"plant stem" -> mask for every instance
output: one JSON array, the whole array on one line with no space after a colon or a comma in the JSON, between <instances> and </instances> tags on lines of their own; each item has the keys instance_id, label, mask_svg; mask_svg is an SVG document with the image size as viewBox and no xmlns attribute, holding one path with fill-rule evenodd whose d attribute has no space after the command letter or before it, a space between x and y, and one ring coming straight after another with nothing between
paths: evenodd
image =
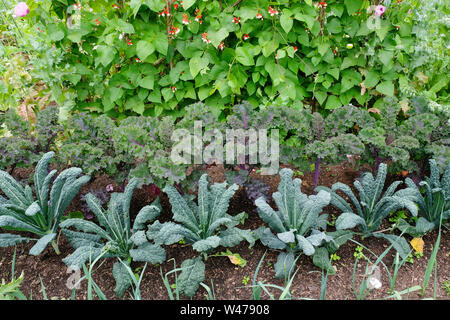
<instances>
[{"instance_id":1,"label":"plant stem","mask_svg":"<svg viewBox=\"0 0 450 320\"><path fill-rule=\"evenodd\" d=\"M58 255L62 254L61 253L58 246L57 242L54 240L51 242L51 244L54 249L56 254Z\"/></svg>"},{"instance_id":2,"label":"plant stem","mask_svg":"<svg viewBox=\"0 0 450 320\"><path fill-rule=\"evenodd\" d=\"M321 160L322 159L318 158L317 159L315 162L315 166L314 183L314 190L315 190L318 184L319 177L320 175L320 164Z\"/></svg>"}]
</instances>

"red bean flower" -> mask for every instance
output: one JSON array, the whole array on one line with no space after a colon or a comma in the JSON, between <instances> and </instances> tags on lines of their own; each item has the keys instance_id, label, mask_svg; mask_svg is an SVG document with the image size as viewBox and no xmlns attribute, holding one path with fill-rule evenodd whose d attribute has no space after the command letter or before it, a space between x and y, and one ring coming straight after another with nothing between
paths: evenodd
<instances>
[{"instance_id":1,"label":"red bean flower","mask_svg":"<svg viewBox=\"0 0 450 320\"><path fill-rule=\"evenodd\" d=\"M202 24L202 16L199 9L197 8L194 13L195 15L195 21L199 22L199 24Z\"/></svg>"},{"instance_id":2,"label":"red bean flower","mask_svg":"<svg viewBox=\"0 0 450 320\"><path fill-rule=\"evenodd\" d=\"M328 7L327 6L326 2L324 1L319 1L318 7L321 8L323 7L324 8Z\"/></svg>"},{"instance_id":3,"label":"red bean flower","mask_svg":"<svg viewBox=\"0 0 450 320\"><path fill-rule=\"evenodd\" d=\"M202 32L202 41L208 44L211 43L211 42L212 41L207 38L208 37L208 33L204 32L203 34Z\"/></svg>"},{"instance_id":4,"label":"red bean flower","mask_svg":"<svg viewBox=\"0 0 450 320\"><path fill-rule=\"evenodd\" d=\"M165 17L166 16L168 17L172 15L170 13L165 7L162 12L159 12L159 16Z\"/></svg>"},{"instance_id":5,"label":"red bean flower","mask_svg":"<svg viewBox=\"0 0 450 320\"><path fill-rule=\"evenodd\" d=\"M277 15L279 14L278 10L275 9L270 6L269 5L268 12L271 16Z\"/></svg>"},{"instance_id":6,"label":"red bean flower","mask_svg":"<svg viewBox=\"0 0 450 320\"><path fill-rule=\"evenodd\" d=\"M178 27L174 26L172 26L171 31L170 29L169 33L176 36L180 31L180 29Z\"/></svg>"},{"instance_id":7,"label":"red bean flower","mask_svg":"<svg viewBox=\"0 0 450 320\"><path fill-rule=\"evenodd\" d=\"M182 23L186 25L188 25L190 22L189 18L188 20L188 16L185 12L182 16L183 17L182 19Z\"/></svg>"}]
</instances>

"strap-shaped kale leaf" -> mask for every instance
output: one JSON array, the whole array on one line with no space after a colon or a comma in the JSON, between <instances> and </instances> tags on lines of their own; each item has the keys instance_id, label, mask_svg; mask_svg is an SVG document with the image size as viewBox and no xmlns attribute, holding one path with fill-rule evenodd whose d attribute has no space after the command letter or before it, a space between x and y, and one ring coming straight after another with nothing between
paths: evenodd
<instances>
[{"instance_id":1,"label":"strap-shaped kale leaf","mask_svg":"<svg viewBox=\"0 0 450 320\"><path fill-rule=\"evenodd\" d=\"M307 196L301 192L301 185L302 181L299 179L293 179L293 170L286 168L280 170L280 183L277 191L272 196L277 206L278 210L276 211L268 204L264 198L258 198L255 203L258 209L259 216L268 224L269 228L264 228L260 230L259 234L261 242L265 245L273 249L282 250L287 250L288 254L284 253L279 255L278 261L275 265L276 277L288 279L290 272L293 272L294 254L301 252L309 256L314 256L313 261L317 263L319 267L327 269L333 273L327 250L317 250L317 248L328 243L333 243L334 250L340 245L334 242L333 237L319 229L326 230L327 214L320 214L323 210L330 202L331 197L329 192L322 190L316 195ZM319 257L319 255L325 255L325 257ZM291 265L285 265L288 261Z\"/></svg>"},{"instance_id":2,"label":"strap-shaped kale leaf","mask_svg":"<svg viewBox=\"0 0 450 320\"><path fill-rule=\"evenodd\" d=\"M49 174L47 170L49 162L54 156L54 152L47 152L36 165L34 177L35 197L34 199L32 188L28 185L24 187L5 171L0 171L0 188L7 198L0 198L0 227L11 230L25 231L33 233L40 237L30 251L31 255L39 255L51 242L57 254L60 254L55 239L61 218L67 208L82 186L88 182L91 177L87 176L77 177L81 174L82 170L74 167L64 170L56 178L52 185L52 180L58 171L52 170ZM10 246L24 241L35 240L30 238L17 235L7 234L0 234L0 247Z\"/></svg>"},{"instance_id":3,"label":"strap-shaped kale leaf","mask_svg":"<svg viewBox=\"0 0 450 320\"><path fill-rule=\"evenodd\" d=\"M94 260L102 255L106 258L115 257L126 260L149 262L153 264L162 263L166 258L165 250L160 245L149 242L145 233L146 223L155 219L160 213L161 209L158 199L150 205L146 206L140 210L134 221L133 225L131 225L129 210L133 192L139 180L135 178L128 183L123 193L112 193L107 210L103 209L98 199L90 193L86 197L87 203L99 222L100 226L92 222L77 218L64 220L61 224L64 234L75 249L73 253L62 260L70 267L81 268L84 263ZM118 296L122 296L131 284L128 273L116 271L123 269L121 262L116 262L113 273L117 285L115 291ZM70 226L79 231L70 230Z\"/></svg>"},{"instance_id":4,"label":"strap-shaped kale leaf","mask_svg":"<svg viewBox=\"0 0 450 320\"><path fill-rule=\"evenodd\" d=\"M251 230L244 230L236 227L244 216L244 212L235 216L227 214L230 201L238 187L235 183L227 188L227 183L215 183L209 187L206 173L199 178L197 204L186 196L184 197L172 186L166 186L164 192L168 195L172 208L174 222L167 222L162 224L158 221L148 228L147 237L153 239L155 243L168 245L176 243L182 240L192 245L194 250L202 254L206 258L208 253L219 246L232 247L237 245L244 240L253 245L256 239ZM204 270L205 266L200 255L196 258L187 260L181 266L183 270L178 280L181 292L188 296L193 296L204 278Z\"/></svg>"}]
</instances>

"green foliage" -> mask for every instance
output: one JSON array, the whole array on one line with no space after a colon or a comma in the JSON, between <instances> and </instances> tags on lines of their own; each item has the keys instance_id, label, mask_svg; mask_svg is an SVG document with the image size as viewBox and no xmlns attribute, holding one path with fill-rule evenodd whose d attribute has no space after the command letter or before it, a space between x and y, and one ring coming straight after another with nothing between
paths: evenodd
<instances>
[{"instance_id":1,"label":"green foliage","mask_svg":"<svg viewBox=\"0 0 450 320\"><path fill-rule=\"evenodd\" d=\"M42 14L43 8L32 5L34 12L25 19L43 31L32 37L55 45L54 57L64 54L64 58L56 62L41 52L38 60L50 64L57 76L66 81L66 91L73 92L79 109L104 112L114 116L135 114L156 115L163 113L179 113L183 107L198 99L213 107L216 115L238 100L244 99L252 102L273 103L301 108L305 99L312 99L314 104L330 111L354 101L361 105L373 103L378 95L393 96L402 85L413 85L416 72L426 70L426 64L415 64L414 43L418 31L412 27L416 22L407 11L413 7L405 1L387 3L386 13L380 18L375 15L368 2L328 0L325 11L309 2L282 2L275 4L265 0L254 0L236 3L230 0L218 1L190 1L182 5L173 2L166 9L166 2L158 0L147 2L132 1L118 4L117 8L112 7L110 1L98 1L94 3L82 3L80 10L69 3L58 2L52 9L61 20ZM39 69L42 79L50 76ZM442 84L434 84L435 90L442 88ZM62 77L59 71L64 67L66 72ZM269 14L269 8L275 10L277 14ZM237 24L232 18L239 18ZM163 10L170 12L170 17Z\"/></svg>"},{"instance_id":2,"label":"green foliage","mask_svg":"<svg viewBox=\"0 0 450 320\"><path fill-rule=\"evenodd\" d=\"M58 116L58 107L54 106L50 106L45 109L38 112L35 123L23 119L13 108L8 110L2 118L3 123L6 133L0 136L0 155L2 156L0 160L0 168L9 168L28 166L33 166L37 163L44 153L54 149L57 136L61 133L62 129L61 125L57 122Z\"/></svg>"},{"instance_id":3,"label":"green foliage","mask_svg":"<svg viewBox=\"0 0 450 320\"><path fill-rule=\"evenodd\" d=\"M259 230L261 242L266 246L272 249L283 250L288 250L280 253L275 268L276 278L289 278L294 269L295 253L301 252L309 256L313 256L313 262L318 266L333 272L329 259L328 251L320 247L326 243L335 241L330 235L318 229L326 230L327 214L319 215L322 211L330 202L330 193L326 191L321 191L316 195L307 196L301 192L301 179L292 179L293 170L285 168L280 171L280 183L277 191L272 196L278 208L278 212L271 208L264 198L258 198L255 203L258 209L258 215L270 226L267 228L263 227Z\"/></svg>"},{"instance_id":4,"label":"green foliage","mask_svg":"<svg viewBox=\"0 0 450 320\"><path fill-rule=\"evenodd\" d=\"M169 185L163 191L168 194L172 207L173 215L173 219L179 223L168 222L161 224L157 222L151 228L158 231L154 236L155 242L168 245L175 243L183 239L188 243L192 244L194 249L200 253L206 253L219 246L232 247L245 240L252 244L255 240L252 234L249 230L242 230L236 227L240 222L244 213L233 216L227 214L229 202L237 189L237 185L233 185L227 188L226 183L215 183L208 189L207 175L203 174L199 181L198 204L196 204L186 196L183 198L175 188Z\"/></svg>"},{"instance_id":5,"label":"green foliage","mask_svg":"<svg viewBox=\"0 0 450 320\"><path fill-rule=\"evenodd\" d=\"M64 135L61 139L62 143L58 151L58 161L62 164L69 164L83 167L86 172L91 175L102 173L106 173L110 176L116 177L119 180L125 178L120 176L122 174L118 168L123 158L116 151L112 144L112 138L116 125L114 121L105 115L96 116L91 114L82 113L73 114L67 121Z\"/></svg>"},{"instance_id":6,"label":"green foliage","mask_svg":"<svg viewBox=\"0 0 450 320\"><path fill-rule=\"evenodd\" d=\"M173 184L185 180L187 165L173 162L170 156L173 143L171 139L172 133L175 128L173 119L169 117L160 118L142 117L129 117L121 121L119 125L115 128L111 137L116 154L128 165L135 163L135 168L131 169L129 176L134 177L141 178L145 184L149 184L153 183L160 187L164 186L167 183Z\"/></svg>"},{"instance_id":7,"label":"green foliage","mask_svg":"<svg viewBox=\"0 0 450 320\"><path fill-rule=\"evenodd\" d=\"M0 285L0 300L13 300L17 299L22 300L26 300L26 298L20 290L20 286L24 278L24 273L22 272L20 276L17 278L13 278L8 284L3 278Z\"/></svg>"},{"instance_id":8,"label":"green foliage","mask_svg":"<svg viewBox=\"0 0 450 320\"><path fill-rule=\"evenodd\" d=\"M430 169L430 177L426 177L424 181L420 182L419 185L424 188L424 193L422 194L416 184L411 179L407 178L405 181L406 185L414 191L416 200L414 201L417 203L421 217L418 218L415 226L411 226L403 219L398 220L398 227L401 231L409 234L415 237L420 237L430 231L439 227L440 220L442 215L443 221L450 219L450 164L447 168L441 178L439 172L435 159L429 159Z\"/></svg>"},{"instance_id":9,"label":"green foliage","mask_svg":"<svg viewBox=\"0 0 450 320\"><path fill-rule=\"evenodd\" d=\"M91 177L87 176L76 177L81 174L82 170L78 168L70 168L63 171L56 177L51 188L50 187L51 183L57 172L56 169L48 173L48 163L54 157L54 152L49 152L44 155L35 168L34 181L36 201L31 188L28 184L25 188L12 177L4 171L0 171L0 188L7 198L0 197L0 227L9 230L28 231L40 237L30 251L31 255L39 255L51 241L56 253L59 253L55 240L62 216L67 208L82 186L88 182ZM13 234L4 233L0 235L0 246L4 247L31 240L31 238L21 236Z\"/></svg>"},{"instance_id":10,"label":"green foliage","mask_svg":"<svg viewBox=\"0 0 450 320\"><path fill-rule=\"evenodd\" d=\"M417 206L415 205L416 197L414 190L410 188L395 190L403 182L399 181L393 182L386 190L383 195L387 171L387 164L380 164L376 178L369 172L365 173L361 180L354 180L354 187L359 191L359 201L356 197L350 187L339 182L334 184L331 189L324 187L318 187L317 190L323 191L327 191L331 193L331 204L343 212L336 220L336 230L342 230L351 229L358 226L364 236L374 236L383 238L391 242L403 257L409 253L409 246L404 238L400 238L394 235L381 233L374 233L380 226L383 219L387 217L390 213L400 209L407 209L413 216L417 216L418 212ZM350 200L351 204L336 193L341 190Z\"/></svg>"},{"instance_id":11,"label":"green foliage","mask_svg":"<svg viewBox=\"0 0 450 320\"><path fill-rule=\"evenodd\" d=\"M92 222L77 218L64 220L61 224L64 234L76 251L62 261L68 265L80 268L87 260L93 260L102 255L109 258L114 257L127 260L150 262L154 264L162 263L166 257L165 250L158 244L154 244L148 241L145 231L146 223L153 220L159 215L161 208L158 201L141 209L131 226L129 210L132 194L138 182L138 179L132 179L126 187L124 193L112 193L107 211L102 208L97 198L91 194L86 195L86 201L92 211L99 222L100 226ZM125 266L120 262L115 262L113 273L117 286L115 292L120 298L131 284L128 280L128 272ZM80 231L69 230L70 226Z\"/></svg>"},{"instance_id":12,"label":"green foliage","mask_svg":"<svg viewBox=\"0 0 450 320\"><path fill-rule=\"evenodd\" d=\"M0 300L16 300L14 299L23 300L27 300L27 299L20 289L20 286L24 278L24 274L23 270L21 274L18 279L15 276L16 251L15 247L13 258L11 264L11 280L8 284L5 279L1 278L0 289Z\"/></svg>"},{"instance_id":13,"label":"green foliage","mask_svg":"<svg viewBox=\"0 0 450 320\"><path fill-rule=\"evenodd\" d=\"M0 167L5 169L11 166L22 166L26 164L33 165L38 161L39 155L33 154L36 147L36 143L32 141L30 135L31 127L29 123L21 118L14 109L9 109L5 114L1 116L3 124L2 124L6 131L0 138Z\"/></svg>"},{"instance_id":14,"label":"green foliage","mask_svg":"<svg viewBox=\"0 0 450 320\"><path fill-rule=\"evenodd\" d=\"M244 212L233 217L227 214L229 203L238 187L234 184L228 188L226 183L215 183L209 189L206 173L199 179L198 200L196 205L187 195L183 197L175 188L169 185L165 187L164 191L168 196L172 206L173 218L178 223L170 222L161 223L157 221L149 227L147 236L158 244L170 245L179 242L182 238L187 243L192 244L194 250L205 255L219 246L232 247L238 245L243 239L253 245L256 239L250 230L243 230L236 227L240 222ZM204 276L204 264L200 257L184 261L181 266L183 270L179 279L180 292L188 296L193 296Z\"/></svg>"},{"instance_id":15,"label":"green foliage","mask_svg":"<svg viewBox=\"0 0 450 320\"><path fill-rule=\"evenodd\" d=\"M448 297L449 295L450 297L450 280L444 280L442 286L442 287L445 291Z\"/></svg>"},{"instance_id":16,"label":"green foliage","mask_svg":"<svg viewBox=\"0 0 450 320\"><path fill-rule=\"evenodd\" d=\"M375 158L378 163L384 160L391 160L390 171L399 172L404 170L420 172L421 167L420 160L427 159L436 155L441 172L449 162L446 157L450 150L449 144L448 117L445 113L434 110L431 106L423 97L418 96L400 101L395 98L387 98L377 103L376 108L369 109L376 113L376 121L370 126L361 127L358 133L358 137L366 146L366 153L363 160L370 162Z\"/></svg>"},{"instance_id":17,"label":"green foliage","mask_svg":"<svg viewBox=\"0 0 450 320\"><path fill-rule=\"evenodd\" d=\"M407 5L413 6L406 19L412 22L414 38L412 49L414 60L409 78L411 81L400 85L400 89L408 94L414 95L420 92L433 107L448 112L449 95L448 97L448 85L450 78L447 76L449 63L448 46L448 23L446 19L449 11L446 1L432 0L424 2L416 0L408 0Z\"/></svg>"}]
</instances>

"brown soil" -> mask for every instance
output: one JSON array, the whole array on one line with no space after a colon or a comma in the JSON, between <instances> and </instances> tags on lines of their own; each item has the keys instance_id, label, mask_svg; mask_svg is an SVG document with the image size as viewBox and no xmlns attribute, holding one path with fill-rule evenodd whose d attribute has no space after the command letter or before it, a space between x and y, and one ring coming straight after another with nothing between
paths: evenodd
<instances>
[{"instance_id":1,"label":"brown soil","mask_svg":"<svg viewBox=\"0 0 450 320\"><path fill-rule=\"evenodd\" d=\"M241 255L248 263L242 268L232 264L227 257L210 257L206 262L205 284L214 287L216 299L226 299L235 300L252 299L252 283L255 270L265 252L266 254L256 280L283 286L283 281L275 279L273 267L277 258L277 252L268 250L258 241L253 248L249 248L247 243L243 243L229 250ZM61 255L56 255L52 248L48 247L41 255L36 257L27 255L33 243L20 244L16 248L15 276L24 272L24 280L20 288L26 296L32 295L33 299L42 299L41 279L48 299L70 299L72 291L65 286L72 274L61 260L74 251L62 234L59 239ZM159 266L148 265L141 287L142 298L154 300L169 299L161 277L161 271L164 275L187 259L196 255L190 246L177 244L166 247L168 260ZM337 251L340 260L333 263L337 270L336 274L328 277L326 299L356 299L352 287L353 281L354 253L357 243L349 242ZM291 287L294 298L320 298L321 270L314 265L309 257L301 256L297 263L298 271ZM418 259L414 258L414 263L406 263L399 272L395 289L401 291L422 283L429 258L438 234L435 230L422 238L425 242L424 255ZM437 257L437 272L436 289L432 278L426 292L425 297L433 297L434 288L438 299L449 299L449 294L442 288L444 281L450 281L450 232L443 228L440 247ZM240 189L231 200L229 214L235 214L245 211L249 216L242 227L254 229L265 224L257 215L255 207ZM361 173L343 164L329 167L322 173L319 184L330 187L333 183L340 181L350 185ZM114 293L115 282L112 275L113 259L103 261L94 274L94 279L108 299L117 299ZM156 196L146 187L134 191L131 209L131 217L135 216L140 208L154 200ZM0 248L0 279L10 280L14 248ZM354 238L379 256L389 246L386 241L374 238L364 239ZM121 187L108 177L102 176L92 180L80 193L112 184L115 191L121 191ZM374 299L386 298L390 295L387 271L382 268L382 289L371 291L367 298ZM271 188L270 193L275 192L279 182L279 176L261 176L253 172L250 177L264 180ZM163 211L158 220L165 221L171 218L170 205L166 196L162 193L160 197ZM302 191L309 194L313 192L313 173L305 173L302 178ZM224 168L219 167L211 167L207 169L212 181L219 182L223 181ZM366 261L360 260L356 274L357 291L365 273ZM76 299L87 299L87 284L84 280L80 289L76 290ZM30 172L16 169L13 175L22 180L27 178ZM403 296L404 299L421 299L420 290ZM382 260L387 267L391 267L394 256L391 252ZM201 287L193 299L206 299L206 290ZM67 212L79 210L79 194ZM132 263L133 268L143 267L143 263ZM269 289L276 297L281 293L275 289ZM373 262L377 259L365 251L364 252ZM225 251L225 248L218 248L215 252ZM129 292L122 299L130 299ZM269 299L267 295L263 294L262 299ZM325 211L337 213L329 208ZM389 177L393 180L399 177ZM168 277L173 282L174 278ZM247 284L242 283L247 279Z\"/></svg>"}]
</instances>

